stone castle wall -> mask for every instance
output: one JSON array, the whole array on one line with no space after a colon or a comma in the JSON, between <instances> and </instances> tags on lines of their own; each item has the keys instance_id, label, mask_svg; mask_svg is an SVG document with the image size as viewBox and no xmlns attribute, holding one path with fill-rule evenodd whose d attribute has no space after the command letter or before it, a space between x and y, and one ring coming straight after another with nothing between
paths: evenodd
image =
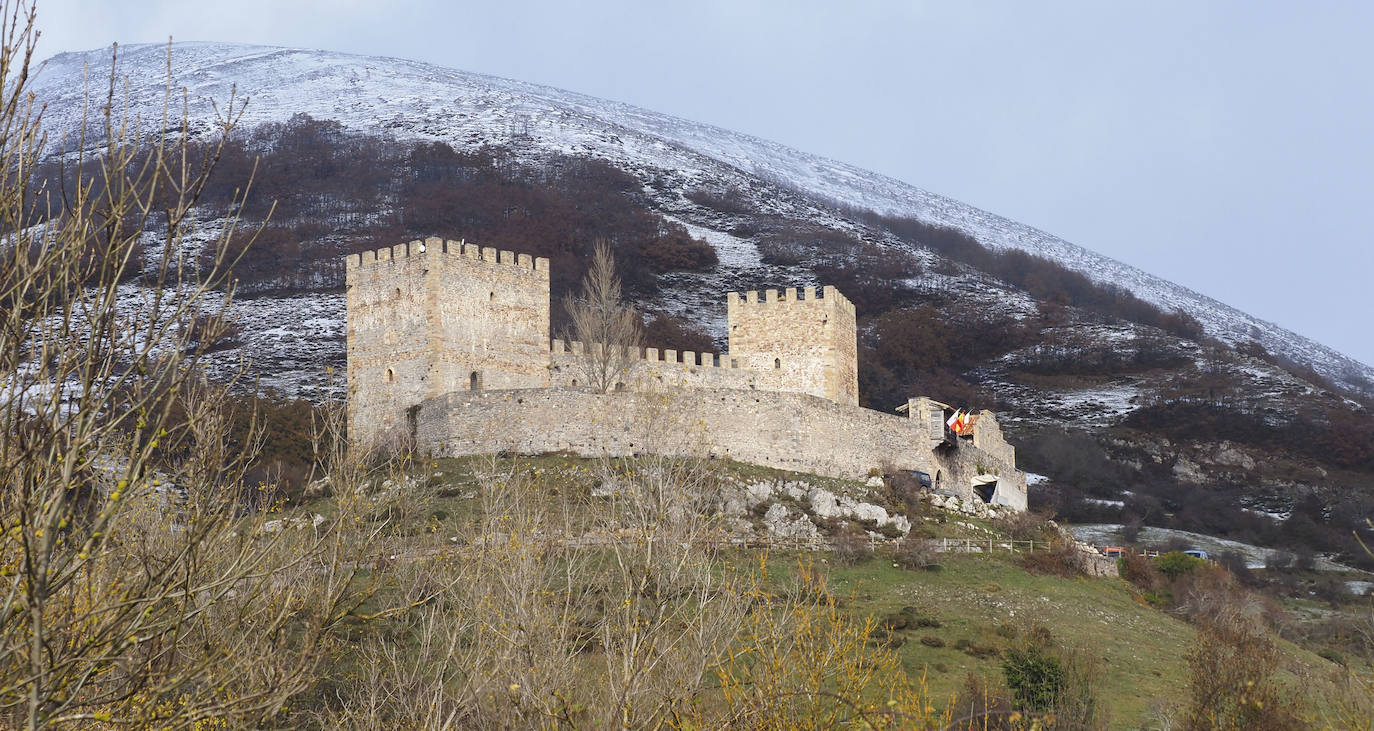
<instances>
[{"instance_id":1,"label":"stone castle wall","mask_svg":"<svg viewBox=\"0 0 1374 731\"><path fill-rule=\"evenodd\" d=\"M852 405L858 404L856 315L854 305L833 287L825 286L819 298L815 288L755 291L727 294L729 353L741 366L758 374L757 387L764 390L805 393Z\"/></svg>"},{"instance_id":2,"label":"stone castle wall","mask_svg":"<svg viewBox=\"0 0 1374 731\"><path fill-rule=\"evenodd\" d=\"M752 464L845 478L862 478L885 465L926 472L938 479L942 488L974 500L972 479L982 473L1000 475L995 501L1023 511L1027 506L1024 475L992 454L969 444L943 451L915 447L925 431L922 425L906 417L838 404L809 394L743 390L728 388L598 394L582 389L537 389L452 393L422 402L416 418L416 445L422 451L448 457L505 451L526 454L567 451L586 456L625 456L654 453L725 457Z\"/></svg>"},{"instance_id":3,"label":"stone castle wall","mask_svg":"<svg viewBox=\"0 0 1374 731\"><path fill-rule=\"evenodd\" d=\"M675 388L727 388L746 389L757 388L758 377L751 371L741 368L736 360L722 354L645 348L640 350L638 363L620 379L624 390L648 391ZM587 385L587 378L581 366L583 347L580 342L555 339L552 343L550 357L551 384L556 387L575 388Z\"/></svg>"},{"instance_id":4,"label":"stone castle wall","mask_svg":"<svg viewBox=\"0 0 1374 731\"><path fill-rule=\"evenodd\" d=\"M407 410L426 399L456 390L548 387L549 271L547 259L434 238L349 256L346 263L347 341L350 435L369 441L403 424Z\"/></svg>"}]
</instances>

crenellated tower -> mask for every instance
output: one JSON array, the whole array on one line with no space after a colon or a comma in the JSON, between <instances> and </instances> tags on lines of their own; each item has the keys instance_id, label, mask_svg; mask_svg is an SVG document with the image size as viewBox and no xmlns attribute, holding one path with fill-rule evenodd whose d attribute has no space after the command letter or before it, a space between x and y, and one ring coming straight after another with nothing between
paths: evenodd
<instances>
[{"instance_id":1,"label":"crenellated tower","mask_svg":"<svg viewBox=\"0 0 1374 731\"><path fill-rule=\"evenodd\" d=\"M815 288L756 291L728 294L727 303L729 357L756 374L758 389L810 394L848 405L858 405L856 316L854 305L832 286L827 286L818 294Z\"/></svg>"},{"instance_id":2,"label":"crenellated tower","mask_svg":"<svg viewBox=\"0 0 1374 731\"><path fill-rule=\"evenodd\" d=\"M350 440L366 445L409 429L408 410L429 398L462 390L533 388L549 387L548 348L550 337L548 260L439 238L431 238L349 256L346 261L347 369Z\"/></svg>"}]
</instances>

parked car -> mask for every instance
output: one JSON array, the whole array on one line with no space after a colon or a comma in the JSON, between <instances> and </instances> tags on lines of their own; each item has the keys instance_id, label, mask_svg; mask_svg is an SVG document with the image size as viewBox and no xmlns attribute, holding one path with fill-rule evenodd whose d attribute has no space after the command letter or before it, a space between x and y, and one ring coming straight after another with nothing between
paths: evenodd
<instances>
[{"instance_id":1,"label":"parked car","mask_svg":"<svg viewBox=\"0 0 1374 731\"><path fill-rule=\"evenodd\" d=\"M1183 551L1186 555L1205 560L1210 560L1207 552L1197 549L1190 549Z\"/></svg>"},{"instance_id":2,"label":"parked car","mask_svg":"<svg viewBox=\"0 0 1374 731\"><path fill-rule=\"evenodd\" d=\"M907 473L916 479L920 487L928 489L933 486L932 478L930 474L917 470L907 470Z\"/></svg>"}]
</instances>

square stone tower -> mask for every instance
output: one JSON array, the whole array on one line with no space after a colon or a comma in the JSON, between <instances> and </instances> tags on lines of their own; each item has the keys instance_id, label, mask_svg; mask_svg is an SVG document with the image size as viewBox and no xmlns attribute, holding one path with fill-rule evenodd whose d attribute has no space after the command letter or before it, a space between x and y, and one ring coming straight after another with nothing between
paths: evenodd
<instances>
[{"instance_id":1,"label":"square stone tower","mask_svg":"<svg viewBox=\"0 0 1374 731\"><path fill-rule=\"evenodd\" d=\"M349 438L358 444L374 444L387 437L409 432L409 410L426 399L459 390L534 388L549 386L549 260L433 237L346 258L347 370Z\"/></svg>"},{"instance_id":2,"label":"square stone tower","mask_svg":"<svg viewBox=\"0 0 1374 731\"><path fill-rule=\"evenodd\" d=\"M757 387L762 390L806 393L849 405L858 404L856 315L854 306L832 286L825 286L818 298L815 287L807 287L799 294L795 288L759 292L729 293L727 300L729 355L741 367L751 369L757 376Z\"/></svg>"}]
</instances>

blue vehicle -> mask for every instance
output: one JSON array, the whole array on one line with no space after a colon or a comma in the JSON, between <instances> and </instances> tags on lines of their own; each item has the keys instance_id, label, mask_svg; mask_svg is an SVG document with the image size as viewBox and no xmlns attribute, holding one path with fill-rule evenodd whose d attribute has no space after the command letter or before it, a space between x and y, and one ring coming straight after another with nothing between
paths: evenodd
<instances>
[{"instance_id":1,"label":"blue vehicle","mask_svg":"<svg viewBox=\"0 0 1374 731\"><path fill-rule=\"evenodd\" d=\"M1207 552L1197 549L1190 549L1183 551L1186 555L1205 560L1210 560Z\"/></svg>"},{"instance_id":2,"label":"blue vehicle","mask_svg":"<svg viewBox=\"0 0 1374 731\"><path fill-rule=\"evenodd\" d=\"M916 478L920 487L928 489L932 488L932 480L931 475L925 472L916 470L907 470L908 474Z\"/></svg>"}]
</instances>

